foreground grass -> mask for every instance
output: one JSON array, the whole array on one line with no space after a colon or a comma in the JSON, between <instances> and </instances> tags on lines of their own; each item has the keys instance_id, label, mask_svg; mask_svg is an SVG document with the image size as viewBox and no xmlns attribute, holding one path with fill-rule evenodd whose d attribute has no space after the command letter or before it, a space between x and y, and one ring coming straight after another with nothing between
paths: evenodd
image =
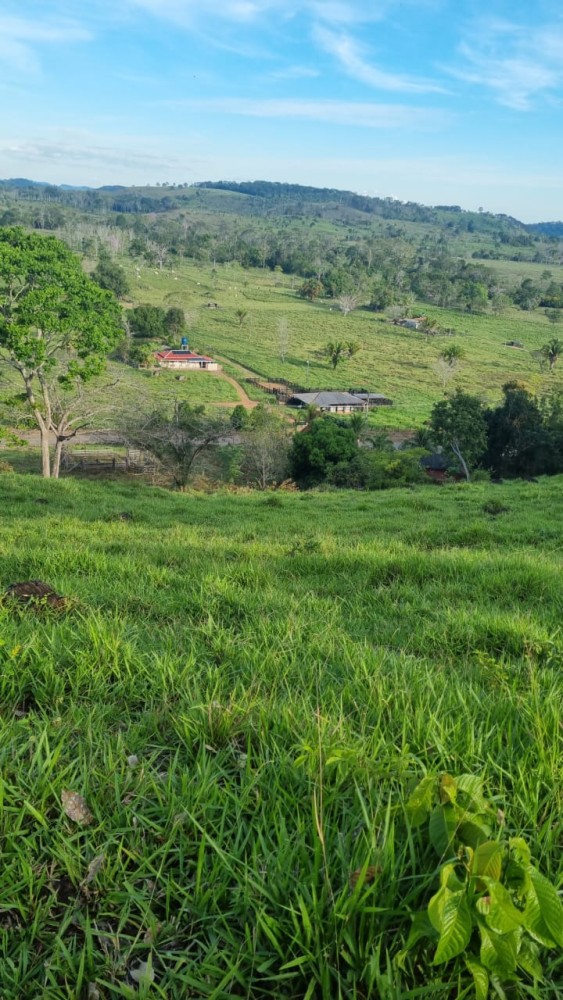
<instances>
[{"instance_id":1,"label":"foreground grass","mask_svg":"<svg viewBox=\"0 0 563 1000\"><path fill-rule=\"evenodd\" d=\"M525 835L544 874L561 881L561 689L563 589L560 550L563 504L560 479L531 484L418 489L384 494L174 495L158 490L4 475L0 479L0 590L15 580L42 578L78 603L67 617L0 610L0 674L3 864L0 873L0 930L3 951L2 998L133 997L365 998L463 997L466 988L445 969L400 971L392 963L409 930L408 912L422 907L432 890L436 861L421 832L408 830L403 808L411 783L427 770L479 773L506 816L506 833ZM73 823L61 810L61 793L65 788L84 796L95 818L87 827ZM561 982L562 960L550 955L546 982L518 995L553 999ZM375 865L375 881L350 887L350 873ZM482 510L487 499L500 500L509 509L494 519Z\"/></svg>"}]
</instances>

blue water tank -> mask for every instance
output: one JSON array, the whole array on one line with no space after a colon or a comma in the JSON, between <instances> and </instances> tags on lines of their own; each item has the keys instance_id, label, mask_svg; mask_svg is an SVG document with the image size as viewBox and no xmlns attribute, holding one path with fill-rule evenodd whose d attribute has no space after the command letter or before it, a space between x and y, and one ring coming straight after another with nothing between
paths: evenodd
<instances>
[{"instance_id":1,"label":"blue water tank","mask_svg":"<svg viewBox=\"0 0 563 1000\"><path fill-rule=\"evenodd\" d=\"M181 340L181 345L182 349L187 350L188 348L188 341L187 337L182 337Z\"/></svg>"}]
</instances>

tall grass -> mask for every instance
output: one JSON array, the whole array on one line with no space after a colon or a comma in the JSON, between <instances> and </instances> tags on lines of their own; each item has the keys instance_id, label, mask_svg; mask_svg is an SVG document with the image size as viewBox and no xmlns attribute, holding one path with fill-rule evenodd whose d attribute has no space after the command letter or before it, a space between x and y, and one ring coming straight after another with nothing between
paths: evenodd
<instances>
[{"instance_id":1,"label":"tall grass","mask_svg":"<svg viewBox=\"0 0 563 1000\"><path fill-rule=\"evenodd\" d=\"M419 833L408 827L403 809L411 784L426 771L477 772L504 813L509 834L525 834L544 874L561 880L561 615L563 588L560 570L561 480L524 484L459 486L365 496L352 493L285 495L275 509L257 494L174 495L158 490L3 475L0 481L1 590L16 580L41 578L77 602L68 615L0 608L1 808L0 931L3 949L2 998L136 997L366 998L462 997L466 987L444 971L422 970L410 979L392 962L408 935L410 912L424 905L432 891L435 862ZM83 828L63 814L60 797L65 788L84 796L95 819ZM554 998L563 969L560 958L550 955L545 983L519 995ZM495 519L482 510L492 493L510 510Z\"/></svg>"}]
</instances>

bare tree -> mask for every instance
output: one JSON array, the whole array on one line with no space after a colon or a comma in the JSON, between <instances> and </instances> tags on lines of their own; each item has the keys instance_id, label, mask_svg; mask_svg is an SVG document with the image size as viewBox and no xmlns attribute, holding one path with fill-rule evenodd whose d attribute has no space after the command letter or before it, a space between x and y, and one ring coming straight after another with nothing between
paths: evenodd
<instances>
[{"instance_id":1,"label":"bare tree","mask_svg":"<svg viewBox=\"0 0 563 1000\"><path fill-rule=\"evenodd\" d=\"M442 356L440 356L433 365L433 370L439 379L441 383L443 391L445 392L449 383L454 379L457 373L459 367L458 362L450 363Z\"/></svg>"},{"instance_id":2,"label":"bare tree","mask_svg":"<svg viewBox=\"0 0 563 1000\"><path fill-rule=\"evenodd\" d=\"M286 478L288 466L288 456L290 445L290 440L286 432L280 429L264 426L245 434L243 444L243 451L242 470L248 483L262 490L278 484Z\"/></svg>"},{"instance_id":3,"label":"bare tree","mask_svg":"<svg viewBox=\"0 0 563 1000\"><path fill-rule=\"evenodd\" d=\"M277 328L278 326L278 344L280 360L284 363L289 344L289 328L287 319L283 317L278 320Z\"/></svg>"},{"instance_id":4,"label":"bare tree","mask_svg":"<svg viewBox=\"0 0 563 1000\"><path fill-rule=\"evenodd\" d=\"M140 416L131 422L126 432L127 438L131 443L154 456L162 469L170 475L177 489L184 490L188 484L196 459L206 450L214 446L229 433L229 426L224 416L207 414L203 406L190 406L187 402L176 402L172 415L158 411Z\"/></svg>"},{"instance_id":5,"label":"bare tree","mask_svg":"<svg viewBox=\"0 0 563 1000\"><path fill-rule=\"evenodd\" d=\"M343 315L347 315L356 309L360 300L359 294L342 294L337 301L339 308Z\"/></svg>"}]
</instances>

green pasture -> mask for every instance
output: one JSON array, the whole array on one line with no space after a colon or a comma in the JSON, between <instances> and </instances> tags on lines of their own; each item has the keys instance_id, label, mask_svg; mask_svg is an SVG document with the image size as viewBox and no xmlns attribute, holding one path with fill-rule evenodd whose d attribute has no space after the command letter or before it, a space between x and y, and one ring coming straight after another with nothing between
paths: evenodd
<instances>
[{"instance_id":1,"label":"green pasture","mask_svg":"<svg viewBox=\"0 0 563 1000\"><path fill-rule=\"evenodd\" d=\"M513 310L502 316L474 315L421 306L421 312L436 319L451 335L426 338L422 333L394 326L388 319L361 308L345 317L330 300L311 303L297 297L300 279L258 270L246 271L237 265L219 265L213 268L183 263L171 270L152 268L132 269L132 297L135 302L182 306L188 315L191 342L196 349L210 353L217 352L267 377L282 377L309 388L365 388L388 395L394 402L393 408L377 412L374 419L383 426L402 428L418 425L428 418L432 405L443 396L443 387L435 368L441 349L452 340L462 345L466 355L453 385L478 394L490 404L499 400L503 383L517 378L540 395L562 382L559 372L543 373L532 354L558 332L541 313L528 314ZM341 363L335 371L319 353L329 340L360 340L363 349L352 360ZM287 348L284 363L280 358L280 323L287 324ZM503 344L510 339L524 342L524 350L509 349ZM237 310L247 311L241 325L237 316ZM208 302L217 302L219 309L209 308Z\"/></svg>"},{"instance_id":2,"label":"green pasture","mask_svg":"<svg viewBox=\"0 0 563 1000\"><path fill-rule=\"evenodd\" d=\"M42 579L75 603L66 614L0 605L0 759L2 1000L88 998L180 998L448 1000L472 996L467 978L452 976L450 966L398 968L394 960L409 933L410 914L424 905L436 887L436 861L423 830L411 830L403 811L410 787L427 771L480 774L504 824L495 827L494 837L524 835L543 874L562 884L561 704L563 577L561 573L562 480L430 487L367 495L349 492L293 494L173 494L156 489L2 474L0 478L0 592L17 580ZM525 979L510 997L554 1000L563 974L561 956L544 949L545 982ZM93 817L87 826L71 820L62 809L63 790L83 796ZM490 499L507 508L495 517L483 510Z\"/></svg>"}]
</instances>

